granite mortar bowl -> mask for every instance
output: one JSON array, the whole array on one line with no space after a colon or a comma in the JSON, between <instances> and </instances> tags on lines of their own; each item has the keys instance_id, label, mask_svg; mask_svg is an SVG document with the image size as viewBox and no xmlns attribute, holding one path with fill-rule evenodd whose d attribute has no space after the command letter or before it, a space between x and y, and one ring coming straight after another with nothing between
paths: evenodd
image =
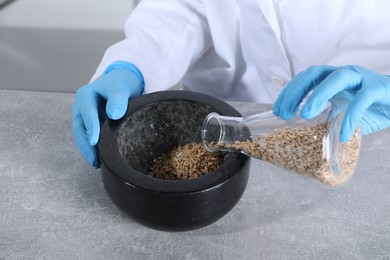
<instances>
[{"instance_id":1,"label":"granite mortar bowl","mask_svg":"<svg viewBox=\"0 0 390 260\"><path fill-rule=\"evenodd\" d=\"M188 231L204 227L220 219L232 209L240 199L247 185L249 172L250 158L242 154L230 153L224 155L223 163L215 170L203 176L187 180L167 180L155 178L148 175L148 171L154 159L163 153L177 146L193 142L201 143L201 129L204 118L211 112L216 112L223 115L242 116L232 106L220 100L207 95L188 91L173 90L147 94L130 101L127 112L121 120L106 120L102 127L98 148L99 156L102 164L101 169L104 186L110 198L118 208L126 213L137 222L143 225L154 229L174 232L179 231Z\"/></svg>"}]
</instances>

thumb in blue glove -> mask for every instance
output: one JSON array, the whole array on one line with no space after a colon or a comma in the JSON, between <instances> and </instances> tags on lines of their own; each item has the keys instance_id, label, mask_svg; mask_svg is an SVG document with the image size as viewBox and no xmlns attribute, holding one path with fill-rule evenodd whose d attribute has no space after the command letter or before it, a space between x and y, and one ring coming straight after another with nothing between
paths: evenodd
<instances>
[{"instance_id":1,"label":"thumb in blue glove","mask_svg":"<svg viewBox=\"0 0 390 260\"><path fill-rule=\"evenodd\" d=\"M339 97L343 100L347 99L350 101L345 112L340 135L340 141L347 142L351 137L359 124L363 134L367 134L381 130L390 126L390 77L376 73L360 66L345 66L341 67L325 66L313 66L293 78L281 93L274 105L273 112L275 115L287 120L291 118L297 113L300 104L307 96L307 100L301 111L301 117L308 119L313 118L319 114L325 106L327 102L332 100L336 103Z\"/></svg>"},{"instance_id":2,"label":"thumb in blue glove","mask_svg":"<svg viewBox=\"0 0 390 260\"><path fill-rule=\"evenodd\" d=\"M77 147L86 161L95 168L100 168L100 162L97 154L96 147L99 137L101 125L107 117L116 120L124 116L127 109L129 99L143 94L144 88L144 80L142 75L136 66L130 63L122 61L118 61L111 64L106 70L102 76L92 83L82 87L76 92L75 100L72 107L73 119L73 133L75 142Z\"/></svg>"}]
</instances>

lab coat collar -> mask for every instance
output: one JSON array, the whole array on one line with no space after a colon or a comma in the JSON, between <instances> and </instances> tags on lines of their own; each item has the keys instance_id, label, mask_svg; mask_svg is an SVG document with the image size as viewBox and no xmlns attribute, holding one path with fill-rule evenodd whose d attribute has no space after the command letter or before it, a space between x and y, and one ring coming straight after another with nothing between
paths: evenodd
<instances>
[{"instance_id":1,"label":"lab coat collar","mask_svg":"<svg viewBox=\"0 0 390 260\"><path fill-rule=\"evenodd\" d=\"M260 12L259 15L262 15L264 19L268 22L276 36L279 40L280 42L281 37L281 32L275 7L274 1L272 0L257 0L258 5L259 9L258 11ZM248 2L253 2L253 0L244 0Z\"/></svg>"}]
</instances>

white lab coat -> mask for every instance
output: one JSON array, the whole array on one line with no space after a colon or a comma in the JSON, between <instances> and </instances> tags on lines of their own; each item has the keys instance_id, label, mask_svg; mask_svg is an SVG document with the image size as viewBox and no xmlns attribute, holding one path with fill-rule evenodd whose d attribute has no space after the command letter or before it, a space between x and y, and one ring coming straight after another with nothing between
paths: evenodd
<instances>
[{"instance_id":1,"label":"white lab coat","mask_svg":"<svg viewBox=\"0 0 390 260\"><path fill-rule=\"evenodd\" d=\"M181 82L185 89L202 92L227 100L273 103L282 89L291 78L311 65L337 65L358 64L381 73L390 74L390 0L384 0L196 0L143 0L134 10L125 24L126 39L110 47L106 52L92 80L96 79L109 64L117 60L130 61L139 67L145 79L145 93L161 90L165 90Z\"/></svg>"}]
</instances>

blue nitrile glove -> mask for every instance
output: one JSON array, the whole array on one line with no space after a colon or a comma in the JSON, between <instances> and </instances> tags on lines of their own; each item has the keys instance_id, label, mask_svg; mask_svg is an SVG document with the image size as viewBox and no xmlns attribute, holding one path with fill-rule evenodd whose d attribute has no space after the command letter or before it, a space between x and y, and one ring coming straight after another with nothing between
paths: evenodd
<instances>
[{"instance_id":1,"label":"blue nitrile glove","mask_svg":"<svg viewBox=\"0 0 390 260\"><path fill-rule=\"evenodd\" d=\"M136 66L130 63L122 61L118 61L111 64L106 70L101 77L92 83L82 87L77 91L74 103L72 107L73 117L73 134L76 145L84 158L88 163L96 168L100 168L100 162L97 154L96 147L99 137L101 125L107 117L116 120L124 116L127 109L129 97L131 98L142 95L144 88L144 80L142 75Z\"/></svg>"},{"instance_id":2,"label":"blue nitrile glove","mask_svg":"<svg viewBox=\"0 0 390 260\"><path fill-rule=\"evenodd\" d=\"M311 92L301 111L301 116L306 119L311 119L318 115L324 107L328 101L335 97L341 96L350 100L350 102L345 112L340 135L340 140L345 143L351 138L357 126L360 125L363 134L367 134L384 129L390 126L390 77L370 71L360 66L344 66L340 67L326 66L313 66L293 78L281 93L274 105L273 114L287 120L291 118L296 114L300 104L305 97Z\"/></svg>"}]
</instances>

